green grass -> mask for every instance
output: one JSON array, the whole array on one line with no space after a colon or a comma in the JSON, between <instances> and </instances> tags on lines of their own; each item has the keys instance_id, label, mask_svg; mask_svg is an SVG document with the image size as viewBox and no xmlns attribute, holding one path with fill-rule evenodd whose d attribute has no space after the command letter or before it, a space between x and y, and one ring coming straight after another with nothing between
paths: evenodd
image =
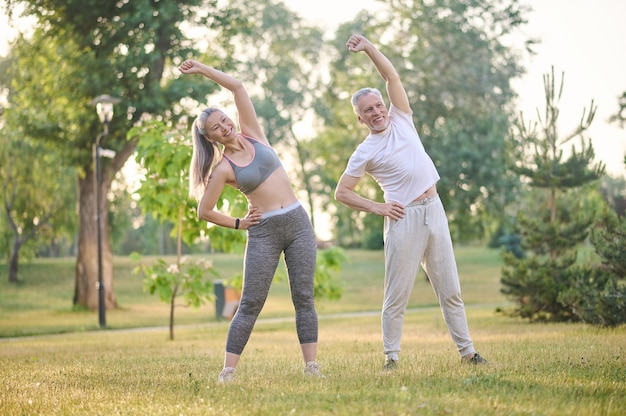
<instances>
[{"instance_id":1,"label":"green grass","mask_svg":"<svg viewBox=\"0 0 626 416\"><path fill-rule=\"evenodd\" d=\"M97 312L70 312L73 287L73 265L71 260L41 261L21 267L22 283L16 287L0 283L0 329L6 338L0 341L0 414L20 415L384 415L622 415L626 406L626 327L600 329L582 324L531 324L494 313L496 307L508 305L499 292L499 253L480 248L461 247L456 250L472 337L478 349L491 363L480 367L461 364L430 289L422 277L418 277L406 318L400 367L392 373L382 373L380 318L382 275L382 252L349 251L351 262L341 273L346 282L346 292L341 302L320 302L319 360L326 379L305 379L286 284L276 284L239 364L235 381L225 387L214 382L221 368L228 323L215 321L212 304L195 311L179 309L175 341L168 341L166 305L141 292L140 278L130 273L132 265L125 259L116 259L116 292L122 309L107 313L108 330L87 331L97 326ZM218 269L237 273L242 261L235 256L216 256L213 261ZM17 333L73 332L71 333L20 337L12 337ZM152 328L122 329L152 325Z\"/></svg>"},{"instance_id":2,"label":"green grass","mask_svg":"<svg viewBox=\"0 0 626 416\"><path fill-rule=\"evenodd\" d=\"M74 291L75 259L40 259L33 263L20 265L20 284L10 284L1 276L7 276L6 265L0 265L0 338L18 336L96 330L98 326L97 312L87 311L76 311L72 306L72 298ZM382 289L384 273L383 251L357 251L348 251L349 262L342 267L340 277L344 284L344 295L340 301L321 300L317 305L319 314L371 311L379 311L382 303ZM114 288L119 308L106 313L107 328L115 329L156 326L167 326L169 322L169 305L142 291L142 276L133 274L134 265L127 257L117 257L114 261ZM489 250L479 247L462 247L457 250L457 257L462 284L464 301L469 306L476 304L506 305L506 301L499 292L499 277L501 261L498 250ZM293 315L293 307L290 300L288 284L283 280L274 283L260 318L273 318ZM216 321L214 304L207 304L198 309L177 307L174 320L177 325L206 323ZM409 308L438 305L435 296L423 273L419 273L409 303ZM205 257L212 259L214 266L224 279L242 272L242 256L221 254L210 254ZM282 265L279 275L285 275Z\"/></svg>"}]
</instances>

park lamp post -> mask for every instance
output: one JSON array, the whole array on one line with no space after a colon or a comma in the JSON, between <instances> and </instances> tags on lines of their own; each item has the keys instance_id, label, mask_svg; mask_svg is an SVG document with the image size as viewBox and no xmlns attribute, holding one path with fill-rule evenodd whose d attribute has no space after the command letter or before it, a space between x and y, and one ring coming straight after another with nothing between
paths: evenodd
<instances>
[{"instance_id":1,"label":"park lamp post","mask_svg":"<svg viewBox=\"0 0 626 416\"><path fill-rule=\"evenodd\" d=\"M100 143L101 139L108 134L108 127L114 113L113 104L120 102L120 99L105 94L99 96L90 102L96 106L96 110L100 121L103 125L103 131L97 136L96 141L93 147L93 156L95 164L96 219L97 226L98 276L97 288L98 292L98 302L99 324L102 329L106 326L106 319L105 288L103 283L102 262L101 214L100 210L101 194L100 189L101 179L100 156L113 157L115 152L108 150L100 149Z\"/></svg>"}]
</instances>

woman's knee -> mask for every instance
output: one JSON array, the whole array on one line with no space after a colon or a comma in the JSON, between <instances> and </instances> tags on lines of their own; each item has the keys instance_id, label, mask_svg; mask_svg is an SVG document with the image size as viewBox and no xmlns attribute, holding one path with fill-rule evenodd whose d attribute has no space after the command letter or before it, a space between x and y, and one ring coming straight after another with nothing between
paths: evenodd
<instances>
[{"instance_id":1,"label":"woman's knee","mask_svg":"<svg viewBox=\"0 0 626 416\"><path fill-rule=\"evenodd\" d=\"M292 301L296 309L309 309L314 308L315 304L314 303L314 290L303 290L305 291L292 292Z\"/></svg>"},{"instance_id":2,"label":"woman's knee","mask_svg":"<svg viewBox=\"0 0 626 416\"><path fill-rule=\"evenodd\" d=\"M238 307L238 313L248 316L258 316L262 310L264 302L258 300L252 299L242 298Z\"/></svg>"}]
</instances>

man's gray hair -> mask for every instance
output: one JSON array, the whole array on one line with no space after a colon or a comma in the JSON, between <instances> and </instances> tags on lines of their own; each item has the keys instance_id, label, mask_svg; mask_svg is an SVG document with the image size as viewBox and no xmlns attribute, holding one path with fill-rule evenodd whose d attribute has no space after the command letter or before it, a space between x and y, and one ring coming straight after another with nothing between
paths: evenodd
<instances>
[{"instance_id":1,"label":"man's gray hair","mask_svg":"<svg viewBox=\"0 0 626 416\"><path fill-rule=\"evenodd\" d=\"M358 101L361 97L365 95L372 94L377 96L382 99L383 99L383 97L381 93L378 89L369 87L367 87L359 90L353 94L351 101L354 110L358 115Z\"/></svg>"}]
</instances>

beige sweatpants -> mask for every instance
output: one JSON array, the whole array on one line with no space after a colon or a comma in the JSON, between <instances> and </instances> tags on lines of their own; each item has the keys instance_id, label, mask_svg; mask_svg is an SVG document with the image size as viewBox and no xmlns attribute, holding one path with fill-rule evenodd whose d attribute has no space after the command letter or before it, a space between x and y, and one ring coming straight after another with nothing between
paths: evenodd
<instances>
[{"instance_id":1,"label":"beige sweatpants","mask_svg":"<svg viewBox=\"0 0 626 416\"><path fill-rule=\"evenodd\" d=\"M464 306L461 296L460 283L447 220L443 206L439 198L435 196L426 200L411 204L405 207L405 217L397 221L385 218L384 230L385 254L385 269L384 298L382 312L382 327L384 352L389 357L397 360L401 342L405 312L415 279L421 265L426 273L437 297L450 334L461 356L475 352L469 332Z\"/></svg>"}]
</instances>

